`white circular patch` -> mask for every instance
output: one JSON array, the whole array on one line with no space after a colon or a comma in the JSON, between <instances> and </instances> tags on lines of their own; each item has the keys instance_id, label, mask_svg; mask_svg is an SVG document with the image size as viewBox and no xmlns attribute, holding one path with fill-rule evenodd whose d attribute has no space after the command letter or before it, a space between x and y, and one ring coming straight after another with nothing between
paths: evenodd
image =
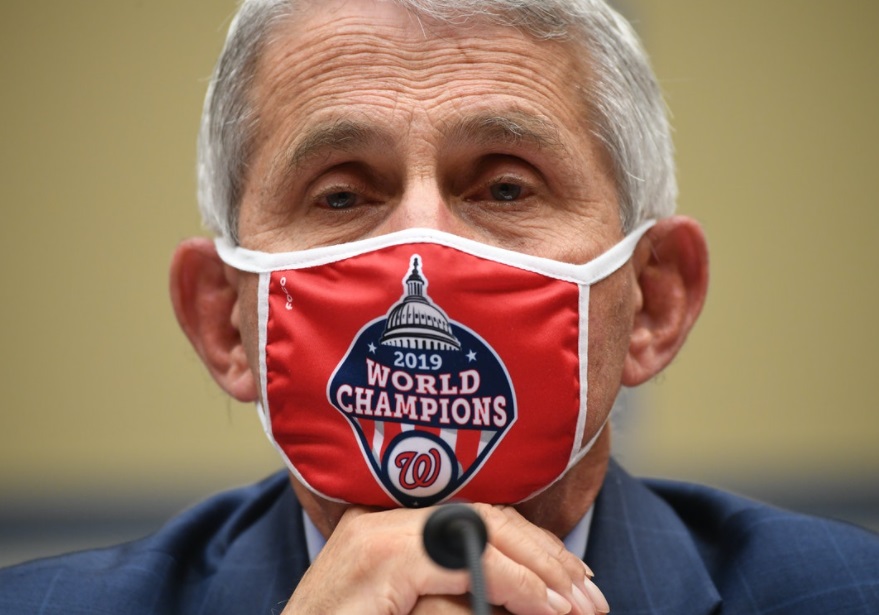
<instances>
[{"instance_id":1,"label":"white circular patch","mask_svg":"<svg viewBox=\"0 0 879 615\"><path fill-rule=\"evenodd\" d=\"M411 432L396 442L388 453L387 473L394 487L413 498L430 497L444 490L453 478L453 461L438 439L415 432Z\"/></svg>"}]
</instances>

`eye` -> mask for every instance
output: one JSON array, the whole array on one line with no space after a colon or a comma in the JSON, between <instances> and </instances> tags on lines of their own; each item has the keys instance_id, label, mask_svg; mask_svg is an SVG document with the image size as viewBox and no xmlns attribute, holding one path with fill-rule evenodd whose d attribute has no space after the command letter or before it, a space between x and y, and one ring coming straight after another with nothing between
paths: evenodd
<instances>
[{"instance_id":1,"label":"eye","mask_svg":"<svg viewBox=\"0 0 879 615\"><path fill-rule=\"evenodd\" d=\"M355 206L358 202L358 196L354 192L346 191L340 191L327 194L323 198L327 206L332 209L345 209Z\"/></svg>"},{"instance_id":2,"label":"eye","mask_svg":"<svg viewBox=\"0 0 879 615\"><path fill-rule=\"evenodd\" d=\"M497 201L513 201L519 198L523 191L522 187L516 184L507 182L491 185L489 191L492 198Z\"/></svg>"}]
</instances>

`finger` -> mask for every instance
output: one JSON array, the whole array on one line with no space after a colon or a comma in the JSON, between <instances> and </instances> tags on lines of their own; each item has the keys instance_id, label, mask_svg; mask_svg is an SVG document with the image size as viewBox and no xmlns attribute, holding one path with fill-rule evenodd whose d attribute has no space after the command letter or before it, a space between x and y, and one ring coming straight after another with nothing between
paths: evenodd
<instances>
[{"instance_id":1,"label":"finger","mask_svg":"<svg viewBox=\"0 0 879 615\"><path fill-rule=\"evenodd\" d=\"M571 603L559 593L549 588L541 578L525 566L514 561L489 544L482 557L483 571L486 584L486 598L489 604L503 607L511 613L534 615L561 615L573 612ZM422 596L431 595L441 595L452 596L461 595L471 590L470 575L465 572L451 572L433 564L433 568L425 577L419 574L418 591Z\"/></svg>"},{"instance_id":2,"label":"finger","mask_svg":"<svg viewBox=\"0 0 879 615\"><path fill-rule=\"evenodd\" d=\"M585 586L587 594L592 603L595 607L595 613L605 614L609 613L610 609L608 602L600 590L591 579L586 579Z\"/></svg>"},{"instance_id":3,"label":"finger","mask_svg":"<svg viewBox=\"0 0 879 615\"><path fill-rule=\"evenodd\" d=\"M318 612L351 613L374 612L409 613L422 595L464 595L469 587L468 575L464 572L445 570L434 564L424 551L421 538L425 520L430 510L399 509L377 512L361 508L352 508L345 512L320 554L312 564L291 600L291 612Z\"/></svg>"},{"instance_id":4,"label":"finger","mask_svg":"<svg viewBox=\"0 0 879 615\"><path fill-rule=\"evenodd\" d=\"M535 572L550 589L563 596L574 608L572 612L576 615L591 615L594 611L594 605L589 597L585 584L586 578L586 570L581 560L565 549L563 542L553 535L529 522L511 507L482 506L477 508L486 520L491 543L508 557Z\"/></svg>"},{"instance_id":5,"label":"finger","mask_svg":"<svg viewBox=\"0 0 879 615\"><path fill-rule=\"evenodd\" d=\"M566 555L562 556L562 562L575 581L575 586L580 592L575 592L575 605L581 605L584 614L609 612L609 605L603 594L593 581L594 573L588 565L573 554L568 552L563 542L558 537L547 530L543 529L546 539L560 549L564 550Z\"/></svg>"},{"instance_id":6,"label":"finger","mask_svg":"<svg viewBox=\"0 0 879 615\"><path fill-rule=\"evenodd\" d=\"M583 611L584 615L588 615L592 613L603 614L609 613L609 605L605 597L593 580L594 573L587 564L566 550L564 543L555 535L547 530L543 529L546 539L559 548L564 550L566 554L563 559L563 563L574 579L579 579L581 574L585 574L580 582L575 582L575 587L580 591L574 591L575 606L580 606Z\"/></svg>"},{"instance_id":7,"label":"finger","mask_svg":"<svg viewBox=\"0 0 879 615\"><path fill-rule=\"evenodd\" d=\"M543 579L527 566L513 560L490 543L483 554L483 567L486 584L487 601L492 604L504 607L513 614L560 615L572 612L572 604L563 595L549 587Z\"/></svg>"},{"instance_id":8,"label":"finger","mask_svg":"<svg viewBox=\"0 0 879 615\"><path fill-rule=\"evenodd\" d=\"M564 542L553 533L543 528L539 528L541 531L543 539L548 543L547 549L555 548L561 562L569 573L572 579L577 579L581 577L590 578L595 577L592 571L578 555L567 550Z\"/></svg>"},{"instance_id":9,"label":"finger","mask_svg":"<svg viewBox=\"0 0 879 615\"><path fill-rule=\"evenodd\" d=\"M562 562L575 581L575 586L578 591L574 592L574 601L575 607L579 606L585 615L593 613L603 614L609 612L609 605L604 595L593 581L594 573L588 565L573 554L567 551L563 541L554 534L545 529L541 528L547 541L565 552L559 556Z\"/></svg>"}]
</instances>

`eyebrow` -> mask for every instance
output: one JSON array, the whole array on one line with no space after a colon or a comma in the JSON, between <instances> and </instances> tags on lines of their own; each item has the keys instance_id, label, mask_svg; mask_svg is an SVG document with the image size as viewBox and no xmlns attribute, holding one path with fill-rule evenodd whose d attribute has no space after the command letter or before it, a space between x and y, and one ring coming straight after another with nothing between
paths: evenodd
<instances>
[{"instance_id":1,"label":"eyebrow","mask_svg":"<svg viewBox=\"0 0 879 615\"><path fill-rule=\"evenodd\" d=\"M518 111L497 113L487 112L468 117L446 126L443 131L449 144L454 145L475 145L484 147L499 146L515 146L526 144L542 149L556 150L562 153L567 152L557 128L549 121L541 117Z\"/></svg>"},{"instance_id":2,"label":"eyebrow","mask_svg":"<svg viewBox=\"0 0 879 615\"><path fill-rule=\"evenodd\" d=\"M391 148L395 142L389 133L383 131L370 124L358 121L341 119L330 123L319 125L309 130L297 144L282 150L275 158L271 166L271 176L290 178L297 176L305 166L315 159L333 152L354 152L377 146Z\"/></svg>"},{"instance_id":3,"label":"eyebrow","mask_svg":"<svg viewBox=\"0 0 879 615\"><path fill-rule=\"evenodd\" d=\"M508 147L528 144L539 149L549 149L563 155L568 154L556 127L549 121L542 117L519 111L503 111L478 113L444 125L441 129L445 147L451 146ZM300 174L305 166L315 159L336 152L346 152L351 153L372 148L394 148L397 140L388 132L370 123L346 119L340 119L311 128L295 145L284 149L273 160L270 176L283 178L277 183L280 191L289 180Z\"/></svg>"}]
</instances>

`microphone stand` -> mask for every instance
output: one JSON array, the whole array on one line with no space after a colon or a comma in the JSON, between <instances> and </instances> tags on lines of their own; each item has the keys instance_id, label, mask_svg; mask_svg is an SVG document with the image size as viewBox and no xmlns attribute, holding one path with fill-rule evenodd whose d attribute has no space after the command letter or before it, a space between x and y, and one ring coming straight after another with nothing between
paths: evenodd
<instances>
[{"instance_id":1,"label":"microphone stand","mask_svg":"<svg viewBox=\"0 0 879 615\"><path fill-rule=\"evenodd\" d=\"M471 608L474 615L489 615L481 557L487 542L487 530L481 518L472 508L461 504L449 504L438 508L430 515L424 527L423 540L426 551L433 561L445 568L456 570L468 568L471 580Z\"/></svg>"}]
</instances>

